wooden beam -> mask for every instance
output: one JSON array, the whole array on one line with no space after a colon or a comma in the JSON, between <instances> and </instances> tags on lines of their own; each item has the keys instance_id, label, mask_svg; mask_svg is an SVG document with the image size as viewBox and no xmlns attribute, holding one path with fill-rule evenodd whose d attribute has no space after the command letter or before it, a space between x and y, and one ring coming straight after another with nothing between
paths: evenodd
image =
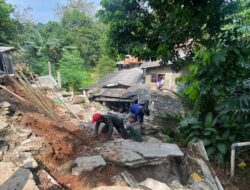
<instances>
[{"instance_id":1,"label":"wooden beam","mask_svg":"<svg viewBox=\"0 0 250 190\"><path fill-rule=\"evenodd\" d=\"M0 85L0 89L1 88L6 91L20 100L26 103L28 103L25 99L16 94L7 88L7 87Z\"/></svg>"}]
</instances>

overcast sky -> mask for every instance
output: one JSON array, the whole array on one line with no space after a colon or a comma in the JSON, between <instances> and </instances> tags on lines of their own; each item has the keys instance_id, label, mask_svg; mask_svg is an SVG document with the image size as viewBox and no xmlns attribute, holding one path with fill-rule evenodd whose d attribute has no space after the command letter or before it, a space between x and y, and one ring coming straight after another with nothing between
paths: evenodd
<instances>
[{"instance_id":1,"label":"overcast sky","mask_svg":"<svg viewBox=\"0 0 250 190\"><path fill-rule=\"evenodd\" d=\"M56 20L55 9L58 3L60 4L64 4L68 1L66 0L6 0L7 3L17 6L15 7L20 10L28 7L32 8L32 11L30 12L31 16L34 20L38 22L45 23L49 21L50 20ZM98 6L100 2L100 0L88 0L88 2L93 2Z\"/></svg>"}]
</instances>

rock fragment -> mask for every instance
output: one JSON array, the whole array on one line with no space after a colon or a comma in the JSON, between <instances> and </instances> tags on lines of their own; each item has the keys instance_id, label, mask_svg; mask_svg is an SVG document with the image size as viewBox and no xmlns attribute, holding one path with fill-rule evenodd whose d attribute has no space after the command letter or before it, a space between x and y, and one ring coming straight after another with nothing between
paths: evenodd
<instances>
[{"instance_id":1,"label":"rock fragment","mask_svg":"<svg viewBox=\"0 0 250 190\"><path fill-rule=\"evenodd\" d=\"M164 143L156 141L150 142L144 142L140 143L130 140L120 139L116 139L118 140L111 141L104 144L100 147L96 148L97 152L98 150L101 156L102 155L105 160L118 165L131 167L136 168L146 165L157 165L162 164L168 162L168 156L174 156L181 157L184 155L183 153L176 144L172 144Z\"/></svg>"},{"instance_id":2,"label":"rock fragment","mask_svg":"<svg viewBox=\"0 0 250 190\"><path fill-rule=\"evenodd\" d=\"M103 158L99 155L95 155L97 156L86 156L80 157L75 160L75 163L78 165L72 169L72 174L75 175L80 175L82 171L91 171L96 168L101 166L105 166L106 164L106 163Z\"/></svg>"}]
</instances>

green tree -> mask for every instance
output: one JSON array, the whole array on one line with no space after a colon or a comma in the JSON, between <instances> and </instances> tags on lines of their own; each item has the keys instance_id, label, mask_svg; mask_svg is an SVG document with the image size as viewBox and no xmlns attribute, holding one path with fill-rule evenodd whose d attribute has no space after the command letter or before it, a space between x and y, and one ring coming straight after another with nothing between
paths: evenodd
<instances>
[{"instance_id":1,"label":"green tree","mask_svg":"<svg viewBox=\"0 0 250 190\"><path fill-rule=\"evenodd\" d=\"M10 6L12 5L7 4L4 0L0 0L0 44L3 43L11 43L11 41L14 37L15 31L16 31L15 24L17 24L10 16L14 9Z\"/></svg>"},{"instance_id":2,"label":"green tree","mask_svg":"<svg viewBox=\"0 0 250 190\"><path fill-rule=\"evenodd\" d=\"M134 1L118 0L102 0L101 4L103 8L97 13L100 19L109 26L108 31L108 44L112 51L111 53L131 54L137 55L145 59L153 59L160 58L166 62L170 59L176 62L181 60L177 50L180 48L187 50L186 57L191 56L196 43L203 44L207 44L211 43L210 39L214 38L214 35L222 29L222 26L230 21L228 15L238 7L236 1L217 0L209 1L201 0L203 1L189 0L191 1L168 0L161 1L155 0L138 0Z\"/></svg>"},{"instance_id":3,"label":"green tree","mask_svg":"<svg viewBox=\"0 0 250 190\"><path fill-rule=\"evenodd\" d=\"M96 68L97 72L99 77L103 77L103 76L108 74L114 71L116 67L115 61L111 59L106 55L102 55L101 58L100 58Z\"/></svg>"},{"instance_id":4,"label":"green tree","mask_svg":"<svg viewBox=\"0 0 250 190\"><path fill-rule=\"evenodd\" d=\"M74 7L67 8L63 8L62 16L60 22L63 28L62 32L64 36L65 41L68 46L70 46L74 44L80 52L82 57L86 60L86 65L92 66L95 66L98 62L101 52L101 42L100 40L105 28L102 24L97 22L94 18L87 15L85 11L81 7L73 6Z\"/></svg>"},{"instance_id":5,"label":"green tree","mask_svg":"<svg viewBox=\"0 0 250 190\"><path fill-rule=\"evenodd\" d=\"M98 14L100 19L108 25L107 43L110 47L113 53L124 54L130 53L146 59L153 59L160 58L167 63L168 59L178 66L186 65L189 69L189 73L181 79L183 87L181 92L181 96L189 100L190 111L180 124L182 133L187 141L194 141L198 139L203 139L210 156L221 163L228 153L228 143L243 140L249 140L250 128L250 116L249 81L250 70L249 61L249 12L250 2L241 0L232 1L222 0L205 1L205 0L198 1L194 0L185 1L175 0L138 0L134 1L116 0L101 0L103 8ZM181 49L185 51L186 56L183 60L178 52Z\"/></svg>"},{"instance_id":6,"label":"green tree","mask_svg":"<svg viewBox=\"0 0 250 190\"><path fill-rule=\"evenodd\" d=\"M61 74L62 76L62 82L63 88L67 89L68 91L71 87L75 90L79 90L79 88L85 87L91 83L92 81L91 72L92 71L85 66L85 62L81 57L79 51L75 50L71 52L65 51L60 61L59 60Z\"/></svg>"}]
</instances>

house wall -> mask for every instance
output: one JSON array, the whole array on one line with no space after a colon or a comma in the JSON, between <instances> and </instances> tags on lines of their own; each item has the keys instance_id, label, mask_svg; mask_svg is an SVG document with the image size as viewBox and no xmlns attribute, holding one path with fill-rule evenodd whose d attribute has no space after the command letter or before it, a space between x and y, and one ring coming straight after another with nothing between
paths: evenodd
<instances>
[{"instance_id":1,"label":"house wall","mask_svg":"<svg viewBox=\"0 0 250 190\"><path fill-rule=\"evenodd\" d=\"M146 71L146 78L145 83L149 86L151 90L156 90L157 88L157 82L152 84L151 79L152 74L157 74L157 75L161 74L165 76L165 82L162 88L163 89L167 89L171 90L176 91L176 84L175 79L181 76L186 72L184 69L179 71L178 73L170 68L170 66L160 66L162 67L151 68L147 68Z\"/></svg>"},{"instance_id":2,"label":"house wall","mask_svg":"<svg viewBox=\"0 0 250 190\"><path fill-rule=\"evenodd\" d=\"M10 54L10 52L1 52L0 55L0 70L1 70L6 73L9 74L13 74L14 70L13 69L13 63L12 58Z\"/></svg>"}]
</instances>

